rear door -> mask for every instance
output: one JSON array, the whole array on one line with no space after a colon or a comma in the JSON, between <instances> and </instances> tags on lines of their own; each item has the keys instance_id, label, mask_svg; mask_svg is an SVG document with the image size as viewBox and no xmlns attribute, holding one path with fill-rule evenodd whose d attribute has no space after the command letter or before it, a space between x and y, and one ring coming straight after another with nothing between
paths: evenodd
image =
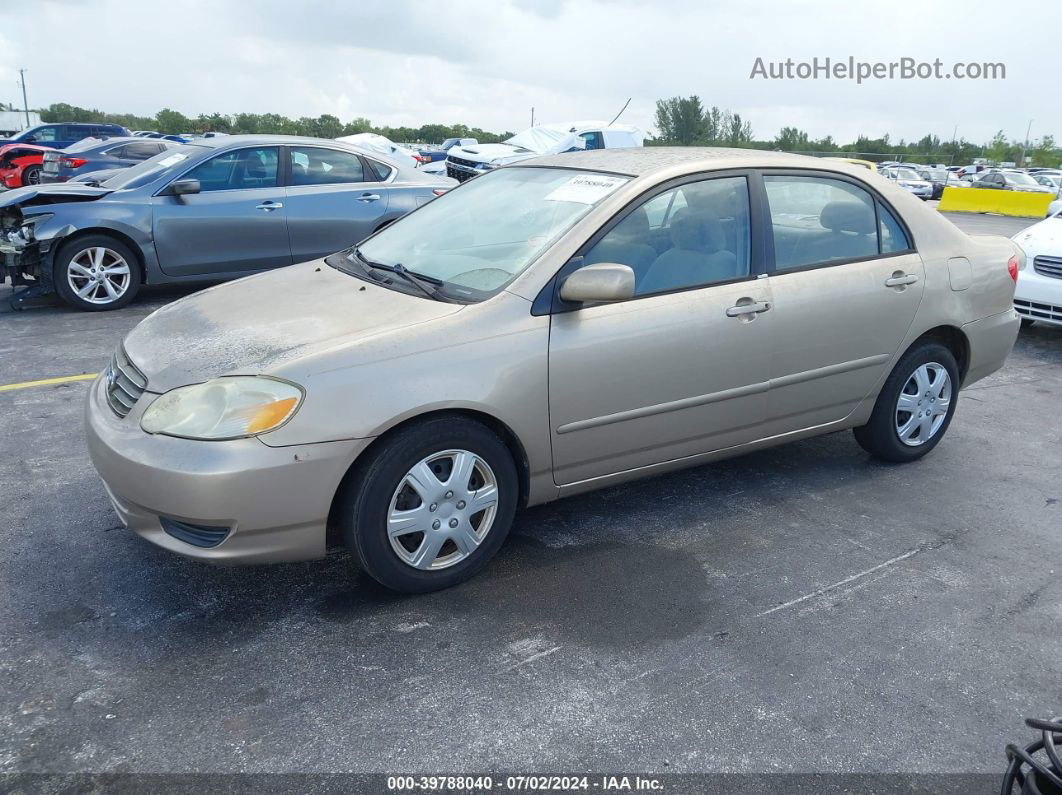
<instances>
[{"instance_id":1,"label":"rear door","mask_svg":"<svg viewBox=\"0 0 1062 795\"><path fill-rule=\"evenodd\" d=\"M774 302L771 380L764 437L830 423L848 416L883 376L910 328L924 292L924 269L908 232L892 209L860 182L834 174L767 171L763 178L772 229L767 238L773 246L770 282Z\"/></svg>"},{"instance_id":2,"label":"rear door","mask_svg":"<svg viewBox=\"0 0 1062 795\"><path fill-rule=\"evenodd\" d=\"M291 146L286 148L289 161L290 177L285 192L288 231L293 261L298 262L319 258L351 246L373 233L382 221L389 203L389 184L381 181L363 158L349 151L315 146Z\"/></svg>"},{"instance_id":3,"label":"rear door","mask_svg":"<svg viewBox=\"0 0 1062 795\"><path fill-rule=\"evenodd\" d=\"M199 194L177 196L155 195L153 221L154 240L161 269L169 275L184 276L256 271L292 264L285 214L285 195L279 179L279 146L229 150L214 156L174 179L198 179L202 190Z\"/></svg>"}]
</instances>

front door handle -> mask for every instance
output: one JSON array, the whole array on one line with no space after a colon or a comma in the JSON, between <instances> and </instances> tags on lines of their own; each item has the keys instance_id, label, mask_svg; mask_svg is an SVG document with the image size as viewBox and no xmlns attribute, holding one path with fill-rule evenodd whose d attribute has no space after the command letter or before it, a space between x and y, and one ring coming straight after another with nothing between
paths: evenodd
<instances>
[{"instance_id":1,"label":"front door handle","mask_svg":"<svg viewBox=\"0 0 1062 795\"><path fill-rule=\"evenodd\" d=\"M884 282L885 286L892 288L905 286L913 284L918 281L918 276L913 274L909 275L902 274L902 272L898 272Z\"/></svg>"},{"instance_id":2,"label":"front door handle","mask_svg":"<svg viewBox=\"0 0 1062 795\"><path fill-rule=\"evenodd\" d=\"M372 194L366 193L359 197L359 200L366 203L376 201L382 197L378 194Z\"/></svg>"},{"instance_id":3,"label":"front door handle","mask_svg":"<svg viewBox=\"0 0 1062 795\"><path fill-rule=\"evenodd\" d=\"M277 202L267 200L261 204L257 205L256 209L267 211L270 211L283 208L283 203Z\"/></svg>"},{"instance_id":4,"label":"front door handle","mask_svg":"<svg viewBox=\"0 0 1062 795\"><path fill-rule=\"evenodd\" d=\"M725 314L729 317L738 317L748 315L756 314L768 311L771 307L770 303L766 302L751 302L747 303L740 303L727 309Z\"/></svg>"}]
</instances>

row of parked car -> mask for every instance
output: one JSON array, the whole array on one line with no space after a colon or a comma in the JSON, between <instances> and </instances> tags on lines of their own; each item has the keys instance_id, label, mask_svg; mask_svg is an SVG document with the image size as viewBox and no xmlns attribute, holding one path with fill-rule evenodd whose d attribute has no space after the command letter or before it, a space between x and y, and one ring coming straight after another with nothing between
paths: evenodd
<instances>
[{"instance_id":1,"label":"row of parked car","mask_svg":"<svg viewBox=\"0 0 1062 795\"><path fill-rule=\"evenodd\" d=\"M989 167L982 165L961 166L925 165L914 163L886 162L877 165L878 172L920 198L928 200L940 198L945 187L964 188L970 187L983 189L1004 190L1039 193L1052 193L1058 196L1062 187L1062 171L1057 169L1039 168L1026 169Z\"/></svg>"},{"instance_id":2,"label":"row of parked car","mask_svg":"<svg viewBox=\"0 0 1062 795\"><path fill-rule=\"evenodd\" d=\"M138 135L112 125L47 125L29 130L0 146L0 180L10 190L0 196L0 273L26 289L16 293L16 306L53 292L79 310L115 309L131 301L142 284L230 278L316 258L345 249L468 178L501 165L544 154L642 144L637 128L598 122L537 126L503 143L481 146L466 138L445 142L446 157L430 163L377 134L367 133L334 140L280 136L213 136L174 142L144 130ZM76 142L68 139L82 133L90 134Z\"/></svg>"}]
</instances>

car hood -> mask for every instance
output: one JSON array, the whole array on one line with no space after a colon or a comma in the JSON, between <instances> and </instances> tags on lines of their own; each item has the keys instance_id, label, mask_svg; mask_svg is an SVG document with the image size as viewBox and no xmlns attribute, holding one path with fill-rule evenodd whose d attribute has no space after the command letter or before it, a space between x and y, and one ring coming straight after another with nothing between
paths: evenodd
<instances>
[{"instance_id":1,"label":"car hood","mask_svg":"<svg viewBox=\"0 0 1062 795\"><path fill-rule=\"evenodd\" d=\"M1034 255L1042 253L1049 253L1056 254L1062 250L1062 218L1048 218L1015 235L1011 239L1020 245L1027 254Z\"/></svg>"},{"instance_id":2,"label":"car hood","mask_svg":"<svg viewBox=\"0 0 1062 795\"><path fill-rule=\"evenodd\" d=\"M112 189L92 186L80 183L54 183L50 184L19 188L0 194L0 208L14 206L28 206L57 203L69 201L89 201L101 198L112 193Z\"/></svg>"},{"instance_id":3,"label":"car hood","mask_svg":"<svg viewBox=\"0 0 1062 795\"><path fill-rule=\"evenodd\" d=\"M139 324L126 338L123 345L131 361L146 375L150 392L163 392L184 385L230 374L273 374L298 360L343 345L356 343L447 316L461 310L463 305L433 301L376 285L335 269L320 259L209 288L161 308Z\"/></svg>"},{"instance_id":4,"label":"car hood","mask_svg":"<svg viewBox=\"0 0 1062 795\"><path fill-rule=\"evenodd\" d=\"M537 154L532 151L502 143L496 144L483 144L464 147L453 147L448 151L448 155L477 162L500 164L533 157Z\"/></svg>"}]
</instances>

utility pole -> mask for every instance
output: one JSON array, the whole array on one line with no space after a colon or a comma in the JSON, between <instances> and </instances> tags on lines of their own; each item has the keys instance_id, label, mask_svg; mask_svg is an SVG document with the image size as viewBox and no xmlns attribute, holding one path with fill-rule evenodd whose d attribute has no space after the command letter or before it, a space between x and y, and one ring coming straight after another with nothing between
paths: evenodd
<instances>
[{"instance_id":1,"label":"utility pole","mask_svg":"<svg viewBox=\"0 0 1062 795\"><path fill-rule=\"evenodd\" d=\"M19 72L22 90L24 105L24 110L26 125L27 129L31 126L30 121L24 74L26 72L25 68L20 68Z\"/></svg>"},{"instance_id":2,"label":"utility pole","mask_svg":"<svg viewBox=\"0 0 1062 795\"><path fill-rule=\"evenodd\" d=\"M534 127L535 125L534 120L535 122L534 116L535 118L535 109L533 105L531 108L531 122L530 127Z\"/></svg>"},{"instance_id":3,"label":"utility pole","mask_svg":"<svg viewBox=\"0 0 1062 795\"><path fill-rule=\"evenodd\" d=\"M1025 163L1026 152L1028 148L1029 144L1029 138L1031 131L1031 127L1034 120L1031 119L1028 125L1024 143L1022 150L1021 161L1019 164L1019 167L1024 167Z\"/></svg>"}]
</instances>

